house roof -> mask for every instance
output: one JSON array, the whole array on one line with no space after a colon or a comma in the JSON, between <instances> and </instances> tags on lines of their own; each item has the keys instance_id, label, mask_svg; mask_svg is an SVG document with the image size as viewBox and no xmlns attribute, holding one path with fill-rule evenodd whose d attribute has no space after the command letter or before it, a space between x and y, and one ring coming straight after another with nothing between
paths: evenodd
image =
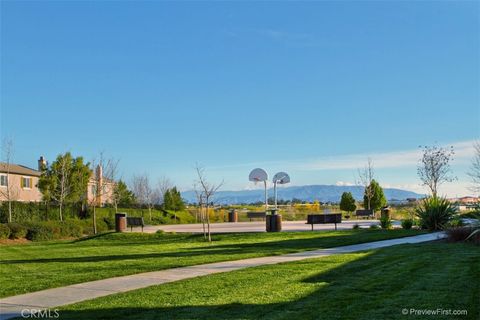
<instances>
[{"instance_id":1,"label":"house roof","mask_svg":"<svg viewBox=\"0 0 480 320\"><path fill-rule=\"evenodd\" d=\"M0 162L0 173L6 173L8 172L12 174L16 174L23 175L39 177L41 174L41 172L27 167L22 165L14 164L9 164L2 162Z\"/></svg>"}]
</instances>

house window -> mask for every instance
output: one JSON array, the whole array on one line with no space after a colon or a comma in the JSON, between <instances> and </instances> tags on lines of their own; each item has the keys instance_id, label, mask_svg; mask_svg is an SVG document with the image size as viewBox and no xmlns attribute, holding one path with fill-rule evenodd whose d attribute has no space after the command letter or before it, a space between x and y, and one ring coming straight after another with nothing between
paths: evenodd
<instances>
[{"instance_id":1,"label":"house window","mask_svg":"<svg viewBox=\"0 0 480 320\"><path fill-rule=\"evenodd\" d=\"M8 184L8 179L7 175L0 175L0 186L2 186L6 187Z\"/></svg>"},{"instance_id":2,"label":"house window","mask_svg":"<svg viewBox=\"0 0 480 320\"><path fill-rule=\"evenodd\" d=\"M96 185L92 185L91 189L92 195L96 196L97 192L97 189Z\"/></svg>"},{"instance_id":3,"label":"house window","mask_svg":"<svg viewBox=\"0 0 480 320\"><path fill-rule=\"evenodd\" d=\"M28 177L22 177L21 180L21 187L26 189L30 189L32 186L32 178Z\"/></svg>"}]
</instances>

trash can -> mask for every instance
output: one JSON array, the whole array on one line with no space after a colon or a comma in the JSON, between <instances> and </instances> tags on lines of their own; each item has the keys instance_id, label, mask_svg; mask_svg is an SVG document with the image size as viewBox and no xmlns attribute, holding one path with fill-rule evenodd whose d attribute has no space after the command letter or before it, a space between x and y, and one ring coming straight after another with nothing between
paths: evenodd
<instances>
[{"instance_id":1,"label":"trash can","mask_svg":"<svg viewBox=\"0 0 480 320\"><path fill-rule=\"evenodd\" d=\"M266 215L266 231L269 232L277 232L281 231L282 227L282 216L277 214L276 211L278 210L274 209L273 208L270 215Z\"/></svg>"},{"instance_id":2,"label":"trash can","mask_svg":"<svg viewBox=\"0 0 480 320\"><path fill-rule=\"evenodd\" d=\"M125 213L116 213L115 216L115 228L116 232L123 232L125 229L126 231L127 224L126 220L127 214Z\"/></svg>"},{"instance_id":3,"label":"trash can","mask_svg":"<svg viewBox=\"0 0 480 320\"><path fill-rule=\"evenodd\" d=\"M390 208L387 206L381 208L381 218L390 220Z\"/></svg>"},{"instance_id":4,"label":"trash can","mask_svg":"<svg viewBox=\"0 0 480 320\"><path fill-rule=\"evenodd\" d=\"M238 221L238 214L236 210L231 210L230 212L229 210L228 217L228 222L233 223L239 222Z\"/></svg>"}]
</instances>

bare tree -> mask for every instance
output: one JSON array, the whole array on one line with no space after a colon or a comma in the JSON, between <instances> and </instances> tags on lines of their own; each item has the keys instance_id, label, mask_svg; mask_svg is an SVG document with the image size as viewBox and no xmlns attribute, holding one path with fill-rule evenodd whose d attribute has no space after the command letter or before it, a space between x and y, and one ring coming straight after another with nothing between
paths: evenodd
<instances>
[{"instance_id":1,"label":"bare tree","mask_svg":"<svg viewBox=\"0 0 480 320\"><path fill-rule=\"evenodd\" d=\"M374 196L374 190L372 187L372 182L374 179L374 171L373 162L371 158L368 158L366 166L362 169L358 169L358 173L359 179L358 184L362 185L364 188L364 194L367 201L367 207L366 209L370 210L371 208L371 201Z\"/></svg>"},{"instance_id":2,"label":"bare tree","mask_svg":"<svg viewBox=\"0 0 480 320\"><path fill-rule=\"evenodd\" d=\"M92 161L91 169L94 174L92 188L92 194L93 196L90 200L90 205L93 209L93 224L94 234L97 234L96 215L96 207L102 205L107 202L113 202L115 206L115 212L117 212L117 207L114 194L118 164L119 161L112 158L106 159L102 151L97 158Z\"/></svg>"},{"instance_id":3,"label":"bare tree","mask_svg":"<svg viewBox=\"0 0 480 320\"><path fill-rule=\"evenodd\" d=\"M206 222L204 213L203 212L204 201L203 197L203 193L199 188L197 183L194 183L194 186L193 186L198 206L198 208L196 211L196 222L198 221L198 217L200 214L200 218L202 223L204 238L207 239L207 237L205 223Z\"/></svg>"},{"instance_id":4,"label":"bare tree","mask_svg":"<svg viewBox=\"0 0 480 320\"><path fill-rule=\"evenodd\" d=\"M10 173L12 161L13 160L14 148L13 139L9 138L5 138L2 142L2 157L3 163L0 163L2 172L5 172L5 188L0 187L0 194L4 200L8 202L8 222L12 222L12 203L18 195L18 189L11 183L10 178Z\"/></svg>"},{"instance_id":5,"label":"bare tree","mask_svg":"<svg viewBox=\"0 0 480 320\"><path fill-rule=\"evenodd\" d=\"M71 173L69 169L70 165L70 161L66 156L58 158L60 159L57 162L57 169L59 174L54 177L56 185L58 185L58 192L52 194L53 199L58 202L59 206L59 217L60 221L63 221L63 208L65 201L71 192L71 186L69 182L70 178L69 174Z\"/></svg>"},{"instance_id":6,"label":"bare tree","mask_svg":"<svg viewBox=\"0 0 480 320\"><path fill-rule=\"evenodd\" d=\"M208 241L211 242L210 222L209 215L209 206L211 201L212 201L215 194L221 187L223 185L223 181L218 184L215 184L208 182L204 172L204 168L197 164L195 168L197 173L198 179L198 184L200 188L203 195L203 199L205 203L205 211L207 227L207 231Z\"/></svg>"},{"instance_id":7,"label":"bare tree","mask_svg":"<svg viewBox=\"0 0 480 320\"><path fill-rule=\"evenodd\" d=\"M160 204L164 203L163 202L163 198L167 190L173 188L173 183L168 177L164 176L157 180L157 189L160 196L159 203Z\"/></svg>"},{"instance_id":8,"label":"bare tree","mask_svg":"<svg viewBox=\"0 0 480 320\"><path fill-rule=\"evenodd\" d=\"M433 197L436 197L438 193L438 187L445 182L450 182L456 179L451 173L450 162L453 160L454 152L453 146L446 148L435 146L423 146L423 155L417 170L418 175L423 184L429 188Z\"/></svg>"},{"instance_id":9,"label":"bare tree","mask_svg":"<svg viewBox=\"0 0 480 320\"><path fill-rule=\"evenodd\" d=\"M471 190L474 192L480 193L480 141L475 141L473 147L474 145L474 152L475 152L473 160L472 158L472 163L469 171L468 174L470 176L472 183Z\"/></svg>"},{"instance_id":10,"label":"bare tree","mask_svg":"<svg viewBox=\"0 0 480 320\"><path fill-rule=\"evenodd\" d=\"M154 193L150 185L149 179L147 174L142 175L133 177L133 190L132 190L136 197L138 202L142 205L144 205L148 207L150 222L152 218L153 197Z\"/></svg>"}]
</instances>

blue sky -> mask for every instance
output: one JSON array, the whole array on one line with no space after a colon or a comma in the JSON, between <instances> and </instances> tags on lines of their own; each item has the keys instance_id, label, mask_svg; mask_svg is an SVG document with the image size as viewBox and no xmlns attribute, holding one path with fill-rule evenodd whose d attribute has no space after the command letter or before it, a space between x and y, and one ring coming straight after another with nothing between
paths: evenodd
<instances>
[{"instance_id":1,"label":"blue sky","mask_svg":"<svg viewBox=\"0 0 480 320\"><path fill-rule=\"evenodd\" d=\"M446 2L163 2L85 1L29 2L1 1L1 135L15 140L15 162L35 167L39 154L51 159L66 150L90 160L101 151L120 160L121 175L128 181L133 174L149 173L152 181L166 175L183 189L189 189L195 177L194 163L203 164L211 181L226 180L225 189L249 188L247 177L250 170L260 165L272 174L279 169L291 173L292 184L349 184L355 182L356 168L363 166L370 155L377 168L377 177L383 185L419 190L416 168L419 145L453 145L459 148L453 169L459 180L444 187L444 194L469 194L466 173L472 153L471 142L480 136L479 2Z\"/></svg>"}]
</instances>

